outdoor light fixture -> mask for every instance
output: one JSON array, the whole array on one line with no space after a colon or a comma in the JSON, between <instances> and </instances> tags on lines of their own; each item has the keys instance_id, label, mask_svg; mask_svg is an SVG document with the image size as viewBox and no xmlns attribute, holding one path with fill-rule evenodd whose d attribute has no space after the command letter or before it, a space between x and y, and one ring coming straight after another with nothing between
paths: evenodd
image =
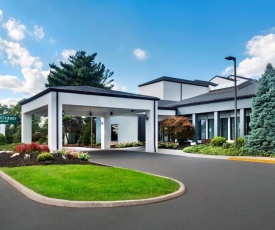
<instances>
[{"instance_id":1,"label":"outdoor light fixture","mask_svg":"<svg viewBox=\"0 0 275 230\"><path fill-rule=\"evenodd\" d=\"M101 120L100 122L101 126L103 123Z\"/></svg>"},{"instance_id":2,"label":"outdoor light fixture","mask_svg":"<svg viewBox=\"0 0 275 230\"><path fill-rule=\"evenodd\" d=\"M113 115L113 112L110 112L110 115Z\"/></svg>"},{"instance_id":3,"label":"outdoor light fixture","mask_svg":"<svg viewBox=\"0 0 275 230\"><path fill-rule=\"evenodd\" d=\"M89 115L92 116L92 112L90 112Z\"/></svg>"},{"instance_id":4,"label":"outdoor light fixture","mask_svg":"<svg viewBox=\"0 0 275 230\"><path fill-rule=\"evenodd\" d=\"M145 116L145 120L149 120L149 118L146 114Z\"/></svg>"},{"instance_id":5,"label":"outdoor light fixture","mask_svg":"<svg viewBox=\"0 0 275 230\"><path fill-rule=\"evenodd\" d=\"M134 110L131 110L131 112L134 112Z\"/></svg>"},{"instance_id":6,"label":"outdoor light fixture","mask_svg":"<svg viewBox=\"0 0 275 230\"><path fill-rule=\"evenodd\" d=\"M65 111L63 109L62 114L63 117L65 115Z\"/></svg>"},{"instance_id":7,"label":"outdoor light fixture","mask_svg":"<svg viewBox=\"0 0 275 230\"><path fill-rule=\"evenodd\" d=\"M237 87L236 80L237 82L236 77L236 57L230 56L224 58L227 60L234 61L234 116L235 122L234 126L235 124L234 130L235 128L235 133L234 142L236 147L237 145Z\"/></svg>"}]
</instances>

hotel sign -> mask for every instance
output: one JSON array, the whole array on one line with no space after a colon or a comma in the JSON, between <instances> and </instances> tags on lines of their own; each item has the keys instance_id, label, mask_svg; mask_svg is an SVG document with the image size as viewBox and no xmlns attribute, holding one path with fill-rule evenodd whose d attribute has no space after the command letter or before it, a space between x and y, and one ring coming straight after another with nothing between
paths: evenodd
<instances>
[{"instance_id":1,"label":"hotel sign","mask_svg":"<svg viewBox=\"0 0 275 230\"><path fill-rule=\"evenodd\" d=\"M18 120L17 116L7 115L0 115L0 124L17 124Z\"/></svg>"}]
</instances>

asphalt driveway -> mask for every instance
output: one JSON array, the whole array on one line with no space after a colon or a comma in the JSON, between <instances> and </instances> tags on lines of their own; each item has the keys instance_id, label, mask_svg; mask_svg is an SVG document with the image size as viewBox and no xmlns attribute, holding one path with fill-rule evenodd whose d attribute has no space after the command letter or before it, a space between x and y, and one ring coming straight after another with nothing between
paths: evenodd
<instances>
[{"instance_id":1,"label":"asphalt driveway","mask_svg":"<svg viewBox=\"0 0 275 230\"><path fill-rule=\"evenodd\" d=\"M91 229L104 229L120 230L125 229L130 230L134 229L159 230L166 229L172 230L176 229L207 230L247 229L251 230L256 229L270 230L275 228L275 196L275 164L252 163L213 159L192 158L141 152L113 151L95 151L91 152L91 159L98 162L139 170L171 177L181 181L186 185L187 190L184 195L176 199L159 203L147 205L113 208L87 208L81 209L56 207L40 204L28 199L0 178L0 229L7 230L19 230L29 229L50 230Z\"/></svg>"}]
</instances>

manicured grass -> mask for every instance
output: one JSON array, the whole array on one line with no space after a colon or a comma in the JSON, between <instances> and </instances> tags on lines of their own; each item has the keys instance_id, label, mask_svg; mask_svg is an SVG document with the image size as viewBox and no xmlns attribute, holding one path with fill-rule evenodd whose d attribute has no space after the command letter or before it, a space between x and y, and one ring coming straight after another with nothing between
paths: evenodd
<instances>
[{"instance_id":1,"label":"manicured grass","mask_svg":"<svg viewBox=\"0 0 275 230\"><path fill-rule=\"evenodd\" d=\"M177 183L171 180L142 173L130 170L111 167L106 167L87 165L50 165L46 166L36 166L5 168L0 168L3 171L22 184L40 194L48 197L68 200L89 201L108 201L121 200L140 199L154 197L164 195L175 191L180 187Z\"/></svg>"}]
</instances>

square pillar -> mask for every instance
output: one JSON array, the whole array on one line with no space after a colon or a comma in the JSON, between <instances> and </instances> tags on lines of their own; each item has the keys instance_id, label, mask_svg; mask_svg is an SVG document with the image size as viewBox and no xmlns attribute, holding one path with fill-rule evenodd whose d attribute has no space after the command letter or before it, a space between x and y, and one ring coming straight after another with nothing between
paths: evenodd
<instances>
[{"instance_id":1,"label":"square pillar","mask_svg":"<svg viewBox=\"0 0 275 230\"><path fill-rule=\"evenodd\" d=\"M32 141L32 114L22 113L22 129L21 133L22 143L31 143Z\"/></svg>"},{"instance_id":2,"label":"square pillar","mask_svg":"<svg viewBox=\"0 0 275 230\"><path fill-rule=\"evenodd\" d=\"M145 138L145 151L148 152L157 152L158 150L158 116L157 109L158 103L155 101L153 101L153 105L152 110L146 112L145 119L145 129L146 133Z\"/></svg>"},{"instance_id":3,"label":"square pillar","mask_svg":"<svg viewBox=\"0 0 275 230\"><path fill-rule=\"evenodd\" d=\"M59 149L62 149L63 145L62 144L62 115L63 109L62 111L62 106L58 101L58 92L52 92L50 96L50 100L48 106L48 145L51 151L55 151Z\"/></svg>"},{"instance_id":4,"label":"square pillar","mask_svg":"<svg viewBox=\"0 0 275 230\"><path fill-rule=\"evenodd\" d=\"M198 118L197 114L192 114L192 123L195 129L195 133L193 137L193 142L197 142L198 140L198 135L199 137L198 132L199 129L198 128L199 123L198 125Z\"/></svg>"},{"instance_id":5,"label":"square pillar","mask_svg":"<svg viewBox=\"0 0 275 230\"><path fill-rule=\"evenodd\" d=\"M214 112L214 137L219 136L220 132L219 129L220 131L220 116L219 112L215 111L217 112Z\"/></svg>"},{"instance_id":6,"label":"square pillar","mask_svg":"<svg viewBox=\"0 0 275 230\"><path fill-rule=\"evenodd\" d=\"M111 135L111 128L110 117L101 117L101 149L110 149Z\"/></svg>"},{"instance_id":7,"label":"square pillar","mask_svg":"<svg viewBox=\"0 0 275 230\"><path fill-rule=\"evenodd\" d=\"M245 122L246 117L245 113L245 109L240 109L240 137L244 137L245 133L245 126L246 120Z\"/></svg>"},{"instance_id":8,"label":"square pillar","mask_svg":"<svg viewBox=\"0 0 275 230\"><path fill-rule=\"evenodd\" d=\"M101 143L101 117L96 117L96 143Z\"/></svg>"}]
</instances>

